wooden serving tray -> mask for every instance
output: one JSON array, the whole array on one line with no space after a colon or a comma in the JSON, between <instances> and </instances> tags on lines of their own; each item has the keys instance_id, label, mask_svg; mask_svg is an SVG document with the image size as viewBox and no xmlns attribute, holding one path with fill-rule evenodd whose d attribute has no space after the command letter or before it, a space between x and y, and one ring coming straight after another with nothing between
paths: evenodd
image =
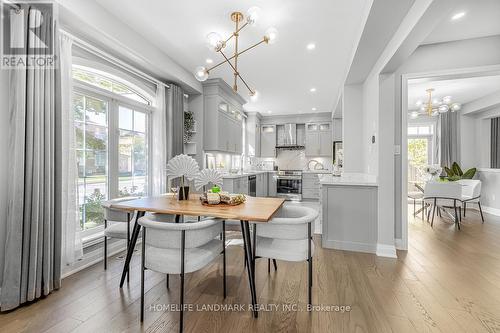
<instances>
[{"instance_id":1,"label":"wooden serving tray","mask_svg":"<svg viewBox=\"0 0 500 333\"><path fill-rule=\"evenodd\" d=\"M231 204L223 202L216 204L210 204L206 202L202 202L201 201L202 205L207 206L212 206L210 207L219 206L224 206L222 205L229 206L235 206L245 203L243 202L241 203Z\"/></svg>"}]
</instances>

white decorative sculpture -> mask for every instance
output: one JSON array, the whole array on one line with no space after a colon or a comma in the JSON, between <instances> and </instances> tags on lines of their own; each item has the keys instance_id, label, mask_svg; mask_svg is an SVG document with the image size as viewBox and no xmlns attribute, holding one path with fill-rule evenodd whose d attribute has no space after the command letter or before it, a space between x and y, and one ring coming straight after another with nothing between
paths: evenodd
<instances>
[{"instance_id":1,"label":"white decorative sculpture","mask_svg":"<svg viewBox=\"0 0 500 333\"><path fill-rule=\"evenodd\" d=\"M198 190L202 188L202 187L211 183L214 185L222 186L223 182L222 174L218 171L214 169L203 169L195 176L194 180L195 184L195 188Z\"/></svg>"},{"instance_id":2,"label":"white decorative sculpture","mask_svg":"<svg viewBox=\"0 0 500 333\"><path fill-rule=\"evenodd\" d=\"M184 186L184 178L190 180L194 179L199 172L199 167L197 162L193 158L189 156L184 154L180 154L171 159L167 164L166 172L169 177L173 178L177 178L181 177L181 187L179 193L179 199L187 199L189 192L189 186Z\"/></svg>"}]
</instances>

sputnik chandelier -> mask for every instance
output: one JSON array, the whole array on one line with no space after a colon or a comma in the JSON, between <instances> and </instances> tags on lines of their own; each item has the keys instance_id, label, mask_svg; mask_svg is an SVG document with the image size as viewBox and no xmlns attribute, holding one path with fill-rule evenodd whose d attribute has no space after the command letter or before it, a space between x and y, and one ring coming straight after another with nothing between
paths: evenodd
<instances>
[{"instance_id":1,"label":"sputnik chandelier","mask_svg":"<svg viewBox=\"0 0 500 333\"><path fill-rule=\"evenodd\" d=\"M462 108L460 103L452 102L452 96L446 96L440 99L434 98L433 99L432 94L436 89L430 88L425 90L428 94L426 103L421 100L417 100L416 105L422 113L425 113L429 116L436 116L441 113L445 113L449 111L453 112L458 111ZM411 114L411 118L417 118L421 113L417 111L413 111Z\"/></svg>"},{"instance_id":2,"label":"sputnik chandelier","mask_svg":"<svg viewBox=\"0 0 500 333\"><path fill-rule=\"evenodd\" d=\"M263 43L272 44L276 41L278 34L277 30L273 27L271 27L266 30L262 40L240 51L239 48L239 40L240 32L247 26L254 26L259 18L260 9L257 7L252 7L247 11L246 20L242 12L233 12L230 16L231 20L235 23L235 30L227 39L223 39L217 32L210 32L207 36L207 47L211 50L219 53L223 56L224 60L209 68L202 66L197 67L195 70L194 75L197 80L203 82L207 79L212 70L226 63L232 68L234 77L233 91L238 92L238 78L241 80L248 90L252 100L256 99L259 93L254 89L252 89L242 77L238 69L238 62L239 56L248 51ZM225 52L225 49L229 41L234 38L234 52L232 56L228 57Z\"/></svg>"}]
</instances>

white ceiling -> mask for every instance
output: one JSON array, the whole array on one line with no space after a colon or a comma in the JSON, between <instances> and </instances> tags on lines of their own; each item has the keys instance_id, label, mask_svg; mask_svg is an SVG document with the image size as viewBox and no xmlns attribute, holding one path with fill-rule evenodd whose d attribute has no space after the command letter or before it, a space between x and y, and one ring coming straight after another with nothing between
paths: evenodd
<instances>
[{"instance_id":1,"label":"white ceiling","mask_svg":"<svg viewBox=\"0 0 500 333\"><path fill-rule=\"evenodd\" d=\"M445 96L452 96L452 101L465 104L500 90L500 75L495 76L486 76L434 81L426 80L413 80L409 82L408 89L408 110L417 110L416 103L419 99L425 102L427 99L426 89L430 88L434 88L433 97L439 99Z\"/></svg>"},{"instance_id":2,"label":"white ceiling","mask_svg":"<svg viewBox=\"0 0 500 333\"><path fill-rule=\"evenodd\" d=\"M160 48L182 66L192 72L199 65L205 65L205 59L210 58L217 62L222 60L221 56L210 51L205 45L205 36L213 30L228 37L234 24L229 17L230 13L235 10L244 12L253 5L261 8L261 19L256 27L248 27L240 33L240 50L261 39L267 27L274 26L279 30L279 38L275 45L262 45L241 56L239 60L239 71L245 80L261 94L257 103L249 103L244 106L249 111L259 111L266 115L268 110L272 111L272 115L317 112L331 112L335 106L341 86L347 74L349 64L361 32L363 21L371 1L367 0L318 0L313 2L301 0L273 1L257 0L252 1L244 0L227 1L219 0L206 1L194 0L173 1L155 0L144 1L130 0L95 0L102 6ZM225 65L213 71L212 77L221 77L232 86L232 73L229 66ZM240 81L238 90L242 96L248 100L247 90ZM317 45L315 51L307 51L306 44L313 42ZM313 87L317 88L314 94L308 90ZM228 51L233 51L230 44Z\"/></svg>"},{"instance_id":3,"label":"white ceiling","mask_svg":"<svg viewBox=\"0 0 500 333\"><path fill-rule=\"evenodd\" d=\"M498 35L500 34L500 0L470 0L468 1L457 1L458 4L449 17L445 18L426 39L423 44L428 44L452 41ZM451 16L464 11L465 16L456 20L452 20Z\"/></svg>"}]
</instances>

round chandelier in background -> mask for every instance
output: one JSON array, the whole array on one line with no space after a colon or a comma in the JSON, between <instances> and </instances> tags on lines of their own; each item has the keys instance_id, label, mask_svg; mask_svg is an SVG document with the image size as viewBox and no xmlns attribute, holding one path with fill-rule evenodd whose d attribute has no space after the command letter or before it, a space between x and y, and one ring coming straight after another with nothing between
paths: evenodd
<instances>
[{"instance_id":1,"label":"round chandelier in background","mask_svg":"<svg viewBox=\"0 0 500 333\"><path fill-rule=\"evenodd\" d=\"M425 90L428 94L425 101L422 99L417 100L416 105L419 109L418 111L412 111L409 116L414 119L422 115L433 116L437 116L442 113L451 112L455 112L460 110L462 105L459 103L452 101L452 96L445 96L441 99L435 98L434 99L432 95L435 89L431 88Z\"/></svg>"}]
</instances>

